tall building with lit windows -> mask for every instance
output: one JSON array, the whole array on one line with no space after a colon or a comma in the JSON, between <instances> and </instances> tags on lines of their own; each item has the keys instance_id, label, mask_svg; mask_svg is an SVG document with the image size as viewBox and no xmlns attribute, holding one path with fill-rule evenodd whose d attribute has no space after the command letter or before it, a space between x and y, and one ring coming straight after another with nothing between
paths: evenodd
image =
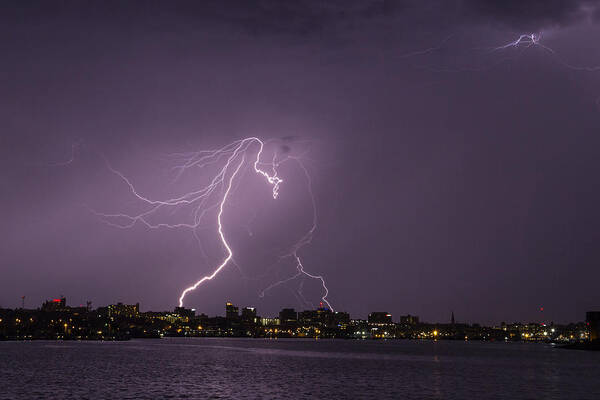
<instances>
[{"instance_id":1,"label":"tall building with lit windows","mask_svg":"<svg viewBox=\"0 0 600 400\"><path fill-rule=\"evenodd\" d=\"M230 320L234 320L239 318L239 308L235 306L230 302L226 302L226 319Z\"/></svg>"},{"instance_id":2,"label":"tall building with lit windows","mask_svg":"<svg viewBox=\"0 0 600 400\"><path fill-rule=\"evenodd\" d=\"M118 316L123 317L133 318L139 316L139 303L134 304L130 305L119 302L118 303L107 306L108 314L109 316L114 317Z\"/></svg>"}]
</instances>

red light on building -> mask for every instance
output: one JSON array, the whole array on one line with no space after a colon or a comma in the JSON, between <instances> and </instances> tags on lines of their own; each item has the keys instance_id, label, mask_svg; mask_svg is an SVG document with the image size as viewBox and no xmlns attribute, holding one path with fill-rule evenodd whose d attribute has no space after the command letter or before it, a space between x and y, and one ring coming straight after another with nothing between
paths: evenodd
<instances>
[{"instance_id":1,"label":"red light on building","mask_svg":"<svg viewBox=\"0 0 600 400\"><path fill-rule=\"evenodd\" d=\"M62 301L59 299L53 299L52 302L59 303Z\"/></svg>"}]
</instances>

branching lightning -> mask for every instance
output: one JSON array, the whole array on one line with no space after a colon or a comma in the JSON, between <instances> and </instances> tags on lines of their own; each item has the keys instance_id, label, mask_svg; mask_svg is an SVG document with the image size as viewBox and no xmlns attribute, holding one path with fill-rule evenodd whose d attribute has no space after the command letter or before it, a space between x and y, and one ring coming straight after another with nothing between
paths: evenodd
<instances>
[{"instance_id":1,"label":"branching lightning","mask_svg":"<svg viewBox=\"0 0 600 400\"><path fill-rule=\"evenodd\" d=\"M325 302L332 311L333 308L327 299L329 291L322 276L317 275L313 275L305 271L301 260L297 252L303 247L311 242L315 231L317 227L317 217L315 200L312 190L312 184L310 176L306 168L298 158L294 158L302 169L307 180L308 188L312 204L313 214L312 226L300 240L294 245L289 253L284 255L283 258L288 257L292 257L294 260L296 265L297 273L293 276L275 283L266 288L261 292L260 296L263 297L267 291L275 287L293 280L303 275L307 276L311 278L320 280L324 290L324 294L321 299L324 304ZM301 288L297 293L302 296Z\"/></svg>"},{"instance_id":2,"label":"branching lightning","mask_svg":"<svg viewBox=\"0 0 600 400\"><path fill-rule=\"evenodd\" d=\"M217 208L217 233L226 253L225 257L212 273L203 277L182 291L178 299L179 306L183 306L186 295L196 289L206 281L211 280L217 276L221 270L234 261L234 253L224 233L222 218L229 197L240 177L244 165L251 165L253 171L264 178L272 187L272 197L277 200L283 179L278 176L277 168L285 161L295 160L302 169L306 177L313 208L313 223L307 233L281 258L292 257L295 261L297 273L289 278L271 285L262 291L260 295L274 287L302 276L321 281L324 293L320 299L332 309L327 299L329 291L322 276L306 272L298 253L301 248L310 243L317 225L317 216L310 176L304 165L298 157L288 155L280 160L274 150L272 160L266 163L261 160L266 143L257 137L248 137L229 144L219 149L180 154L174 155L183 159L182 163L174 168L177 172L177 178L192 168L204 168L208 166L223 163L223 165L206 186L167 200L155 200L141 194L127 177L107 163L109 169L126 183L134 196L144 204L151 206L148 210L134 215L123 213L110 214L94 212L107 223L118 228L131 228L138 222L151 229L164 228L174 229L178 228L191 229L197 240L201 243L197 231L208 211ZM192 221L175 223L153 222L160 209L187 207L192 207ZM252 153L252 146L258 146L257 152ZM216 197L216 202L211 201Z\"/></svg>"},{"instance_id":3,"label":"branching lightning","mask_svg":"<svg viewBox=\"0 0 600 400\"><path fill-rule=\"evenodd\" d=\"M503 50L510 48L519 48L524 47L526 48L534 46L538 46L548 51L553 54L556 53L552 49L540 43L541 35L540 33L531 33L529 34L522 34L515 40L504 45L499 46L494 48L493 51Z\"/></svg>"}]
</instances>

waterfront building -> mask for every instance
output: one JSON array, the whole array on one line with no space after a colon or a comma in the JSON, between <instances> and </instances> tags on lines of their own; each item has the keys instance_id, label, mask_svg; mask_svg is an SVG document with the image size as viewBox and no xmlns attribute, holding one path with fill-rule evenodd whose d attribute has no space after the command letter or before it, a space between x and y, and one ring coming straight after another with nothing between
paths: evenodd
<instances>
[{"instance_id":1,"label":"waterfront building","mask_svg":"<svg viewBox=\"0 0 600 400\"><path fill-rule=\"evenodd\" d=\"M280 311L279 316L280 324L283 325L294 323L296 323L298 319L298 315L296 311L292 308L285 308Z\"/></svg>"},{"instance_id":2,"label":"waterfront building","mask_svg":"<svg viewBox=\"0 0 600 400\"><path fill-rule=\"evenodd\" d=\"M118 302L119 303L107 306L108 317L122 317L133 318L139 316L139 303L132 305L125 304Z\"/></svg>"},{"instance_id":3,"label":"waterfront building","mask_svg":"<svg viewBox=\"0 0 600 400\"><path fill-rule=\"evenodd\" d=\"M226 302L226 319L230 320L234 320L239 318L239 308L235 306L230 302Z\"/></svg>"},{"instance_id":4,"label":"waterfront building","mask_svg":"<svg viewBox=\"0 0 600 400\"><path fill-rule=\"evenodd\" d=\"M66 308L66 298L63 296L59 297L61 298L57 298L47 301L45 301L42 305L41 310L49 312L65 310Z\"/></svg>"},{"instance_id":5,"label":"waterfront building","mask_svg":"<svg viewBox=\"0 0 600 400\"><path fill-rule=\"evenodd\" d=\"M386 324L391 324L393 323L391 314L387 312L373 312L368 315L368 323L371 324L379 325Z\"/></svg>"},{"instance_id":6,"label":"waterfront building","mask_svg":"<svg viewBox=\"0 0 600 400\"><path fill-rule=\"evenodd\" d=\"M241 313L241 317L242 321L247 322L257 323L258 321L257 316L257 312L256 308L252 307L244 307Z\"/></svg>"},{"instance_id":7,"label":"waterfront building","mask_svg":"<svg viewBox=\"0 0 600 400\"><path fill-rule=\"evenodd\" d=\"M188 309L184 307L175 307L174 312L174 314L177 314L184 318L191 319L195 318L195 309Z\"/></svg>"}]
</instances>

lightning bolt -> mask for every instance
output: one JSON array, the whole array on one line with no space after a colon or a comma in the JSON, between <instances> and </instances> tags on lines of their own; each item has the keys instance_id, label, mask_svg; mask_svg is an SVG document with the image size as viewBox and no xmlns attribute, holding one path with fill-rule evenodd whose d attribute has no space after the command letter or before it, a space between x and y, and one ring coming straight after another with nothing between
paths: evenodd
<instances>
[{"instance_id":1,"label":"lightning bolt","mask_svg":"<svg viewBox=\"0 0 600 400\"><path fill-rule=\"evenodd\" d=\"M245 164L249 161L254 172L263 177L272 187L272 197L277 200L283 179L278 176L277 168L285 161L296 160L304 172L306 177L313 208L313 224L307 233L281 258L292 257L296 263L297 273L284 281L279 282L262 291L261 296L269 289L303 275L321 282L324 292L321 300L333 309L327 299L329 291L322 276L306 272L297 251L311 242L316 226L316 207L310 177L307 170L298 157L288 155L282 160L278 160L276 151L269 163L261 161L266 143L257 137L249 137L234 142L218 149L187 153L180 153L173 156L183 158L182 163L174 168L177 180L186 171L192 168L202 168L223 162L224 164L213 177L209 184L198 189L167 200L155 200L141 194L127 177L107 163L108 168L125 182L134 196L143 203L151 206L148 210L134 215L122 213L110 214L95 212L102 220L112 226L125 229L133 227L136 223L140 223L151 229L166 228L182 228L191 229L199 243L202 243L196 232L206 214L211 209L217 208L217 233L226 253L225 257L212 273L203 277L182 291L178 299L179 307L183 306L186 295L204 283L216 277L223 268L234 262L234 253L224 233L222 219L229 196L235 188L234 184ZM180 223L153 222L153 218L164 207L184 207L192 206L193 221ZM258 145L258 150L252 159L250 152L252 144ZM212 197L217 197L218 201L211 205ZM222 189L220 195L218 188Z\"/></svg>"},{"instance_id":2,"label":"lightning bolt","mask_svg":"<svg viewBox=\"0 0 600 400\"><path fill-rule=\"evenodd\" d=\"M184 298L187 293L194 290L205 281L213 279L227 264L233 258L233 253L224 235L222 225L221 217L222 217L224 205L231 190L233 180L239 171L244 162L245 158L243 155L242 160L231 175L225 192L222 200L219 206L219 211L217 217L218 231L221 241L227 252L227 256L217 268L215 269L213 273L202 278L193 285L185 289L181 294L179 298L179 306L182 307ZM277 197L276 193L274 188L273 197Z\"/></svg>"}]
</instances>

